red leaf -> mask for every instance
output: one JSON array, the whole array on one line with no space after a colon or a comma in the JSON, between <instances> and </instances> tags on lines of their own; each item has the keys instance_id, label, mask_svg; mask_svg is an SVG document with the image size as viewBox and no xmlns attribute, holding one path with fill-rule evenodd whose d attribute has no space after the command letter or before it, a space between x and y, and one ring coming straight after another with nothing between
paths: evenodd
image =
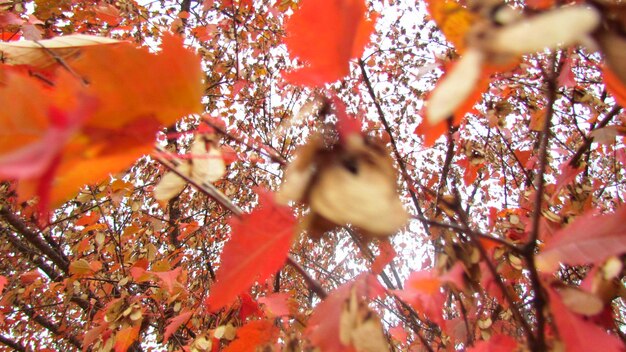
<instances>
[{"instance_id":1,"label":"red leaf","mask_svg":"<svg viewBox=\"0 0 626 352\"><path fill-rule=\"evenodd\" d=\"M380 240L379 246L380 254L376 258L373 263L371 268L373 273L378 275L383 272L384 267L391 263L397 254L394 249L392 244L387 240Z\"/></svg>"},{"instance_id":2,"label":"red leaf","mask_svg":"<svg viewBox=\"0 0 626 352\"><path fill-rule=\"evenodd\" d=\"M132 327L132 326L124 328L117 332L115 336L115 352L123 352L127 351L131 344L137 340L139 333L140 325L139 325Z\"/></svg>"},{"instance_id":3,"label":"red leaf","mask_svg":"<svg viewBox=\"0 0 626 352\"><path fill-rule=\"evenodd\" d=\"M616 351L623 351L623 344L616 336L608 334L604 329L585 320L580 316L568 310L562 301L560 295L552 289L548 289L549 299L554 321L558 329L560 338L565 345L568 352L599 351L607 352Z\"/></svg>"},{"instance_id":4,"label":"red leaf","mask_svg":"<svg viewBox=\"0 0 626 352\"><path fill-rule=\"evenodd\" d=\"M302 0L299 8L285 23L286 37L284 41L291 55L297 57L306 62L307 66L285 74L285 78L297 84L312 86L320 86L326 83L333 82L349 73L349 59L361 56L374 28L374 21L368 21L365 16L366 12L366 6L364 0Z\"/></svg>"},{"instance_id":5,"label":"red leaf","mask_svg":"<svg viewBox=\"0 0 626 352\"><path fill-rule=\"evenodd\" d=\"M0 275L0 295L3 292L4 288L8 281L6 277Z\"/></svg>"},{"instance_id":6,"label":"red leaf","mask_svg":"<svg viewBox=\"0 0 626 352\"><path fill-rule=\"evenodd\" d=\"M258 320L250 322L237 330L237 338L222 351L227 352L252 352L257 351L257 347L261 345L269 342L273 339L277 332L277 329L271 321L265 320Z\"/></svg>"},{"instance_id":7,"label":"red leaf","mask_svg":"<svg viewBox=\"0 0 626 352\"><path fill-rule=\"evenodd\" d=\"M239 311L239 317L243 322L250 316L260 316L262 312L261 311L258 304L252 297L248 292L245 292L240 295L241 305Z\"/></svg>"},{"instance_id":8,"label":"red leaf","mask_svg":"<svg viewBox=\"0 0 626 352\"><path fill-rule=\"evenodd\" d=\"M169 324L166 327L163 335L164 343L167 343L172 334L178 330L180 326L189 321L194 312L192 311L181 313L181 314L171 319Z\"/></svg>"},{"instance_id":9,"label":"red leaf","mask_svg":"<svg viewBox=\"0 0 626 352\"><path fill-rule=\"evenodd\" d=\"M162 272L150 272L158 277L161 281L164 288L170 293L172 293L175 285L178 284L177 279L183 269L179 267L173 270Z\"/></svg>"},{"instance_id":10,"label":"red leaf","mask_svg":"<svg viewBox=\"0 0 626 352\"><path fill-rule=\"evenodd\" d=\"M469 352L506 352L513 351L517 348L517 344L516 340L509 336L505 335L496 335L491 337L488 341L479 341L475 343L475 345L467 350Z\"/></svg>"},{"instance_id":11,"label":"red leaf","mask_svg":"<svg viewBox=\"0 0 626 352\"><path fill-rule=\"evenodd\" d=\"M604 66L602 71L603 79L607 89L613 96L618 103L623 106L626 104L626 88L623 83L620 79L608 66Z\"/></svg>"},{"instance_id":12,"label":"red leaf","mask_svg":"<svg viewBox=\"0 0 626 352\"><path fill-rule=\"evenodd\" d=\"M464 173L463 177L464 183L467 186L471 185L478 177L478 171L485 164L481 163L477 165L473 164L467 157L458 161L456 164L464 168Z\"/></svg>"},{"instance_id":13,"label":"red leaf","mask_svg":"<svg viewBox=\"0 0 626 352\"><path fill-rule=\"evenodd\" d=\"M407 341L408 335L403 325L401 324L396 326L389 329L389 333L391 337L395 339L399 342L402 343L406 343Z\"/></svg>"},{"instance_id":14,"label":"red leaf","mask_svg":"<svg viewBox=\"0 0 626 352\"><path fill-rule=\"evenodd\" d=\"M559 175L556 181L556 188L554 194L555 197L561 189L574 181L577 175L581 173L584 169L584 167L575 168L571 166L567 161L566 163L561 165L559 169Z\"/></svg>"},{"instance_id":15,"label":"red leaf","mask_svg":"<svg viewBox=\"0 0 626 352\"><path fill-rule=\"evenodd\" d=\"M95 341L103 335L104 331L108 328L108 324L104 322L99 325L93 328L86 332L83 338L83 347L82 352L86 351Z\"/></svg>"},{"instance_id":16,"label":"red leaf","mask_svg":"<svg viewBox=\"0 0 626 352\"><path fill-rule=\"evenodd\" d=\"M232 85L231 97L234 98L237 96L242 89L246 87L249 83L247 80L240 80L242 79L238 80Z\"/></svg>"},{"instance_id":17,"label":"red leaf","mask_svg":"<svg viewBox=\"0 0 626 352\"><path fill-rule=\"evenodd\" d=\"M560 262L570 265L578 265L599 262L610 256L625 253L626 251L626 206L622 206L615 213L595 216L593 211L582 215L566 227L556 232L552 238L548 240L542 252L536 257L535 261L538 268L543 271L553 271L557 269Z\"/></svg>"},{"instance_id":18,"label":"red leaf","mask_svg":"<svg viewBox=\"0 0 626 352\"><path fill-rule=\"evenodd\" d=\"M425 314L433 321L443 326L444 322L443 317L443 306L445 302L445 297L441 291L444 282L431 270L424 270L411 273L404 285L404 289L395 291L398 296L407 303L414 307L417 311Z\"/></svg>"},{"instance_id":19,"label":"red leaf","mask_svg":"<svg viewBox=\"0 0 626 352\"><path fill-rule=\"evenodd\" d=\"M353 117L355 116L349 116L346 111L346 106L344 102L340 100L337 96L333 96L331 99L335 108L335 113L337 118L336 128L340 138L344 143L350 134L355 134L360 135L362 130L362 121L358 118Z\"/></svg>"},{"instance_id":20,"label":"red leaf","mask_svg":"<svg viewBox=\"0 0 626 352\"><path fill-rule=\"evenodd\" d=\"M351 346L346 346L341 343L339 334L340 330L340 319L341 313L346 301L350 297L352 287L358 296L367 296L371 298L381 295L384 291L374 275L363 275L358 277L354 280L343 285L331 292L327 298L316 307L308 321L308 326L305 333L313 344L318 347L321 351L328 352L335 352L354 351Z\"/></svg>"},{"instance_id":21,"label":"red leaf","mask_svg":"<svg viewBox=\"0 0 626 352\"><path fill-rule=\"evenodd\" d=\"M275 293L259 299L258 302L265 305L265 310L269 316L277 317L289 315L290 313L288 305L288 301L290 297L287 293Z\"/></svg>"},{"instance_id":22,"label":"red leaf","mask_svg":"<svg viewBox=\"0 0 626 352\"><path fill-rule=\"evenodd\" d=\"M225 245L221 258L221 265L216 274L216 282L212 287L207 303L213 312L233 302L237 296L250 287L256 280L263 281L280 269L284 265L292 242L296 220L290 208L276 204L272 194L265 192L259 192L259 204L251 213L242 215L240 219L231 219L232 237Z\"/></svg>"},{"instance_id":23,"label":"red leaf","mask_svg":"<svg viewBox=\"0 0 626 352\"><path fill-rule=\"evenodd\" d=\"M568 56L565 60L562 67L561 71L557 79L557 85L568 88L572 88L576 86L576 82L574 73L572 69L575 64L574 60L572 56Z\"/></svg>"},{"instance_id":24,"label":"red leaf","mask_svg":"<svg viewBox=\"0 0 626 352\"><path fill-rule=\"evenodd\" d=\"M432 125L424 119L421 122L414 131L415 134L422 137L424 140L424 146L429 147L433 146L439 137L445 133L448 129L448 125L446 121L442 121L433 125Z\"/></svg>"}]
</instances>

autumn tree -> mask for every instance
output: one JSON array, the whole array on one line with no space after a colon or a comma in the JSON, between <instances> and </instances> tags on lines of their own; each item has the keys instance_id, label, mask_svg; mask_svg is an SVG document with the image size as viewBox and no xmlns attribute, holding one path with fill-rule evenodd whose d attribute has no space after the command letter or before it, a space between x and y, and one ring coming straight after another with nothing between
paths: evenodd
<instances>
[{"instance_id":1,"label":"autumn tree","mask_svg":"<svg viewBox=\"0 0 626 352\"><path fill-rule=\"evenodd\" d=\"M10 351L123 351L425 351L448 350L489 351L623 351L626 340L624 270L626 243L624 104L626 100L626 6L614 0L561 1L549 0L508 1L218 0L105 1L101 0L0 0L0 180L0 347Z\"/></svg>"}]
</instances>

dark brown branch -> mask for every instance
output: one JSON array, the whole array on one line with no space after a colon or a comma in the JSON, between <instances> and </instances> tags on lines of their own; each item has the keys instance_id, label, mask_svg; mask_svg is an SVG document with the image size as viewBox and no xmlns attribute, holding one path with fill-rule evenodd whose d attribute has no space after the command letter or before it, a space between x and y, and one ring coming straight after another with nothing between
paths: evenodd
<instances>
[{"instance_id":1,"label":"dark brown branch","mask_svg":"<svg viewBox=\"0 0 626 352\"><path fill-rule=\"evenodd\" d=\"M400 303L400 304L405 310L409 312L409 321L412 325L412 329L416 334L425 348L429 352L435 352L430 345L428 340L423 336L421 332L423 328L418 322L419 316L415 310L408 304L396 295L392 294L396 301Z\"/></svg>"},{"instance_id":2,"label":"dark brown branch","mask_svg":"<svg viewBox=\"0 0 626 352\"><path fill-rule=\"evenodd\" d=\"M520 248L514 244L500 238L491 236L477 231L470 230L457 224L450 224L428 219L429 218L420 218L417 216L412 216L422 221L427 222L429 225L438 227L447 228L458 231L458 232L467 234L469 236L475 236L487 240L495 242L504 246L517 253L521 252Z\"/></svg>"},{"instance_id":3,"label":"dark brown branch","mask_svg":"<svg viewBox=\"0 0 626 352\"><path fill-rule=\"evenodd\" d=\"M531 327L521 314L513 298L499 275L495 266L484 247L480 242L476 233L469 228L469 223L466 212L465 214L459 204L453 208L455 208L464 229L463 232L467 234L473 246L479 250L481 258L485 263L496 284L502 293L505 299L508 303L513 316L520 324L530 344L534 345L535 336L533 335Z\"/></svg>"},{"instance_id":4,"label":"dark brown branch","mask_svg":"<svg viewBox=\"0 0 626 352\"><path fill-rule=\"evenodd\" d=\"M435 217L441 212L441 208L438 205L442 190L447 184L447 179L450 168L454 154L454 143L452 126L450 124L447 136L447 149L438 187L437 187L435 203Z\"/></svg>"},{"instance_id":5,"label":"dark brown branch","mask_svg":"<svg viewBox=\"0 0 626 352\"><path fill-rule=\"evenodd\" d=\"M44 259L33 250L24 244L24 243L11 233L7 231L3 231L3 234L8 241L17 251L21 253L27 258L41 270L53 281L57 281L63 278L63 275L55 270L55 269L46 263Z\"/></svg>"},{"instance_id":6,"label":"dark brown branch","mask_svg":"<svg viewBox=\"0 0 626 352\"><path fill-rule=\"evenodd\" d=\"M262 155L269 157L273 161L281 165L286 165L287 161L281 156L276 154L269 153L264 149L258 147L246 142L240 138L232 135L225 130L220 126L213 123L210 119L204 118L202 121L207 124L213 128L219 133L225 137L239 144L244 145L248 148Z\"/></svg>"},{"instance_id":7,"label":"dark brown branch","mask_svg":"<svg viewBox=\"0 0 626 352\"><path fill-rule=\"evenodd\" d=\"M82 344L76 336L61 332L58 325L54 323L42 316L38 314L31 308L26 307L22 307L22 310L34 321L38 324L46 329L56 336L62 338L80 350L82 349Z\"/></svg>"},{"instance_id":8,"label":"dark brown branch","mask_svg":"<svg viewBox=\"0 0 626 352\"><path fill-rule=\"evenodd\" d=\"M467 315L467 311L462 299L460 295L457 291L453 290L451 290L451 292L456 299L459 305L461 313L466 329L467 339L467 343L469 346L473 346L474 341L474 335L473 330L470 326Z\"/></svg>"},{"instance_id":9,"label":"dark brown branch","mask_svg":"<svg viewBox=\"0 0 626 352\"><path fill-rule=\"evenodd\" d=\"M536 192L534 202L534 207L531 220L532 225L529 240L523 248L523 254L529 271L532 288L534 292L533 306L535 311L536 321L536 338L530 341L530 349L536 351L542 351L546 349L545 334L545 323L544 308L546 305L546 295L543 289L534 261L534 254L537 244L539 233L541 213L543 202L545 186L544 177L548 164L548 148L551 124L557 92L556 72L553 55L548 64L550 68L549 72L543 71L547 86L547 109L540 137L539 148L539 169L536 175L535 184Z\"/></svg>"},{"instance_id":10,"label":"dark brown branch","mask_svg":"<svg viewBox=\"0 0 626 352\"><path fill-rule=\"evenodd\" d=\"M0 343L11 348L16 351L21 352L26 352L27 350L25 346L20 343L2 335L0 335Z\"/></svg>"},{"instance_id":11,"label":"dark brown branch","mask_svg":"<svg viewBox=\"0 0 626 352\"><path fill-rule=\"evenodd\" d=\"M587 152L593 142L594 138L591 136L587 136L584 140L583 144L579 147L573 157L570 159L569 164L572 167L577 168L581 158L585 152ZM593 130L604 127L621 111L622 107L616 104L598 123Z\"/></svg>"},{"instance_id":12,"label":"dark brown branch","mask_svg":"<svg viewBox=\"0 0 626 352\"><path fill-rule=\"evenodd\" d=\"M56 251L25 224L18 216L14 214L6 207L0 207L0 215L25 239L32 245L45 255L60 269L65 273L68 273L69 267L69 260L63 256L63 254Z\"/></svg>"},{"instance_id":13,"label":"dark brown branch","mask_svg":"<svg viewBox=\"0 0 626 352\"><path fill-rule=\"evenodd\" d=\"M164 149L157 145L156 149L158 153L157 155L153 155L153 158L163 165L203 193L214 199L217 203L237 216L241 216L244 212L237 206L225 195L212 184L205 182L200 183L185 174L180 172L177 167L181 163L178 159L174 158L171 161L159 155L166 154L168 153Z\"/></svg>"},{"instance_id":14,"label":"dark brown branch","mask_svg":"<svg viewBox=\"0 0 626 352\"><path fill-rule=\"evenodd\" d=\"M498 134L503 142L503 143L518 165L522 171L525 177L527 185L531 185L532 183L532 176L522 163L521 161L512 149L510 145L498 127L496 130Z\"/></svg>"},{"instance_id":15,"label":"dark brown branch","mask_svg":"<svg viewBox=\"0 0 626 352\"><path fill-rule=\"evenodd\" d=\"M322 286L306 272L306 270L298 263L295 260L292 256L288 256L287 260L287 264L294 268L304 279L308 286L316 295L322 299L325 299L328 295Z\"/></svg>"}]
</instances>

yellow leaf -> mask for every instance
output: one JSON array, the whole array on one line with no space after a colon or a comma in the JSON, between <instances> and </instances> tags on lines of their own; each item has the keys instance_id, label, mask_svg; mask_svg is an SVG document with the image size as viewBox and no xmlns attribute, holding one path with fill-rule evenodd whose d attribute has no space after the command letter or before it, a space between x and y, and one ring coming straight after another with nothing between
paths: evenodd
<instances>
[{"instance_id":1,"label":"yellow leaf","mask_svg":"<svg viewBox=\"0 0 626 352\"><path fill-rule=\"evenodd\" d=\"M87 275L93 273L93 272L92 268L87 260L83 259L80 259L71 263L70 262L69 270L70 274L75 275Z\"/></svg>"}]
</instances>

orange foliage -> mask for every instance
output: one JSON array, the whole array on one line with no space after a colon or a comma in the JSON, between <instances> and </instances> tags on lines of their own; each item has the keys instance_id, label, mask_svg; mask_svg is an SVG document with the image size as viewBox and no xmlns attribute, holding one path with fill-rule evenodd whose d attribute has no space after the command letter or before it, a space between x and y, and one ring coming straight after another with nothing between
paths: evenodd
<instances>
[{"instance_id":1,"label":"orange foliage","mask_svg":"<svg viewBox=\"0 0 626 352\"><path fill-rule=\"evenodd\" d=\"M294 83L311 86L318 86L335 81L349 74L349 59L361 56L370 36L374 29L374 15L372 20L366 19L366 7L363 0L305 0L301 2L300 7L285 23L286 36L284 40L291 55L300 59L306 63L304 67L291 72L285 73L285 78Z\"/></svg>"},{"instance_id":2,"label":"orange foliage","mask_svg":"<svg viewBox=\"0 0 626 352\"><path fill-rule=\"evenodd\" d=\"M139 157L151 151L155 133L161 126L170 125L183 116L201 111L201 97L203 93L199 58L183 47L181 39L167 34L163 39L162 51L155 55L146 48L137 48L129 43L89 46L82 48L82 55L67 60L74 72L70 73L58 66L54 74L55 87L48 87L37 79L5 69L1 98L9 108L0 112L0 125L7 135L0 144L0 163L3 167L2 177L20 179L20 195L24 200L38 193L45 208L48 201L55 207L77 192L82 185L100 181L109 174L124 170Z\"/></svg>"}]
</instances>

